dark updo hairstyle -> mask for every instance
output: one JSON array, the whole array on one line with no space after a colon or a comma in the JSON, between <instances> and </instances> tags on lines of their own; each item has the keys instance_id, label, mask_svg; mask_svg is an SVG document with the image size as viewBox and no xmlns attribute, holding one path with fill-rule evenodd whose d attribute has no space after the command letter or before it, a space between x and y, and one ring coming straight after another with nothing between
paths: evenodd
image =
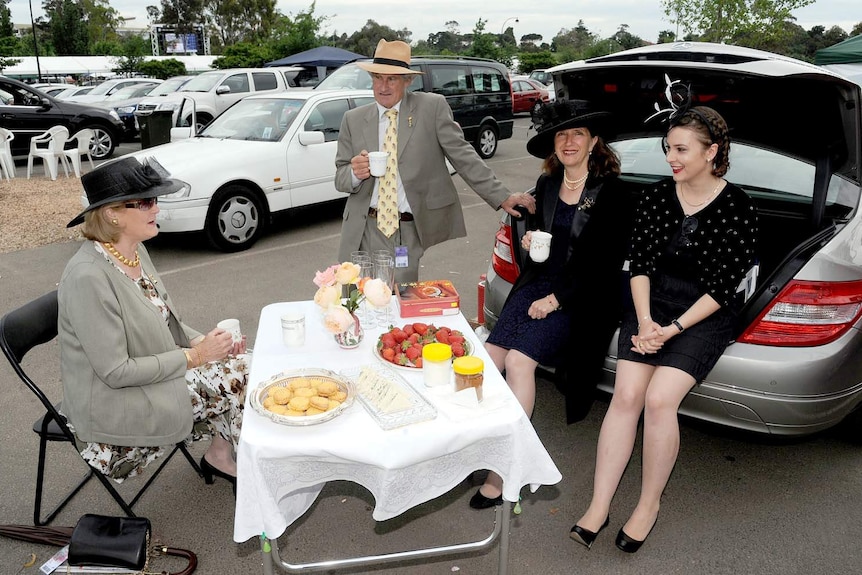
<instances>
[{"instance_id":1,"label":"dark updo hairstyle","mask_svg":"<svg viewBox=\"0 0 862 575\"><path fill-rule=\"evenodd\" d=\"M727 124L721 115L712 108L704 106L697 106L691 108L671 119L669 130L675 127L684 127L695 133L698 140L706 147L716 144L718 149L713 161L712 174L718 177L723 177L727 172L730 166L729 161L730 141Z\"/></svg>"}]
</instances>

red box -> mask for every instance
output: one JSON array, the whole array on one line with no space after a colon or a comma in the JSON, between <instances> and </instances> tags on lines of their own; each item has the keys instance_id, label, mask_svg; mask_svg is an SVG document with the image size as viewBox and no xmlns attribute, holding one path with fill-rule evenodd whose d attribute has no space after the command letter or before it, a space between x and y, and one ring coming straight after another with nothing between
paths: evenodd
<instances>
[{"instance_id":1,"label":"red box","mask_svg":"<svg viewBox=\"0 0 862 575\"><path fill-rule=\"evenodd\" d=\"M460 312L460 299L457 291L451 281L445 280L433 280L413 283L398 284L397 295L399 303L401 317L409 317L455 315Z\"/></svg>"}]
</instances>

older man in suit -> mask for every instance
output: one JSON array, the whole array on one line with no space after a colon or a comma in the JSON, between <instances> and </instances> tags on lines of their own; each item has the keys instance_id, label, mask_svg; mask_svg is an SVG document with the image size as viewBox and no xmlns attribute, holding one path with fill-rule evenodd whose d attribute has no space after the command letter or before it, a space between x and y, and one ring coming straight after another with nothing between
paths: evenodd
<instances>
[{"instance_id":1,"label":"older man in suit","mask_svg":"<svg viewBox=\"0 0 862 575\"><path fill-rule=\"evenodd\" d=\"M495 209L501 208L514 215L518 215L515 207L520 204L533 213L536 203L530 194L513 194L506 189L463 136L444 97L433 93L406 91L417 71L410 69L410 46L403 42L380 39L373 61L357 64L370 73L376 102L347 112L341 124L336 161L336 189L349 194L345 210L339 254L340 261L349 261L352 251L386 249L396 254L396 281L401 282L417 281L420 260L426 248L447 240L466 236L466 228L458 194L445 163L447 157L459 174L477 194ZM391 144L386 175L371 178L368 152L386 150L388 140Z\"/></svg>"}]
</instances>

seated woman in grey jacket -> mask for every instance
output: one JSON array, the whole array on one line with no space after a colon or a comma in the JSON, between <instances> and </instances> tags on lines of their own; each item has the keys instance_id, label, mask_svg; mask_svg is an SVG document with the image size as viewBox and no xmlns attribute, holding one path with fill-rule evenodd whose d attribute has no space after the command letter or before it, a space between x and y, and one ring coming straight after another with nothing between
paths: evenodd
<instances>
[{"instance_id":1,"label":"seated woman in grey jacket","mask_svg":"<svg viewBox=\"0 0 862 575\"><path fill-rule=\"evenodd\" d=\"M59 286L59 340L64 391L63 411L79 441L79 451L89 464L118 482L136 474L180 440L213 438L210 447L200 461L206 482L212 484L214 474L236 484L236 465L233 455L239 440L243 406L242 398L248 372L245 340L234 342L230 333L217 328L204 335L185 325L141 242L156 236L157 197L177 191L185 184L169 178L163 168L153 161L143 165L134 158L126 158L99 168L81 178L90 205L66 227L83 223L82 232L87 239L65 267Z\"/></svg>"}]
</instances>

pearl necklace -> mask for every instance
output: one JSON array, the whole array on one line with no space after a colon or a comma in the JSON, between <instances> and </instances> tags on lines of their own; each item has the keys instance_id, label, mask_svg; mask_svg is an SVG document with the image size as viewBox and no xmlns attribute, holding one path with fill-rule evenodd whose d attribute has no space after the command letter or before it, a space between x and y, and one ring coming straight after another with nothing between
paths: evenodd
<instances>
[{"instance_id":1,"label":"pearl necklace","mask_svg":"<svg viewBox=\"0 0 862 575\"><path fill-rule=\"evenodd\" d=\"M692 203L687 199L685 195L684 188L680 184L679 188L681 196L683 200L687 204L691 207L696 208L702 206L708 202L717 192L722 182L720 178L718 183L714 189L710 193L705 200L697 204Z\"/></svg>"},{"instance_id":2,"label":"pearl necklace","mask_svg":"<svg viewBox=\"0 0 862 575\"><path fill-rule=\"evenodd\" d=\"M111 242L102 242L102 244L112 256L113 256L121 263L129 267L134 268L138 267L140 263L139 255L137 249L135 252L135 256L134 260L131 260L122 255L114 246Z\"/></svg>"},{"instance_id":3,"label":"pearl necklace","mask_svg":"<svg viewBox=\"0 0 862 575\"><path fill-rule=\"evenodd\" d=\"M585 182L589 175L589 172L586 173L581 177L570 181L564 169L564 183L565 187L571 191L573 191L579 186Z\"/></svg>"}]
</instances>

